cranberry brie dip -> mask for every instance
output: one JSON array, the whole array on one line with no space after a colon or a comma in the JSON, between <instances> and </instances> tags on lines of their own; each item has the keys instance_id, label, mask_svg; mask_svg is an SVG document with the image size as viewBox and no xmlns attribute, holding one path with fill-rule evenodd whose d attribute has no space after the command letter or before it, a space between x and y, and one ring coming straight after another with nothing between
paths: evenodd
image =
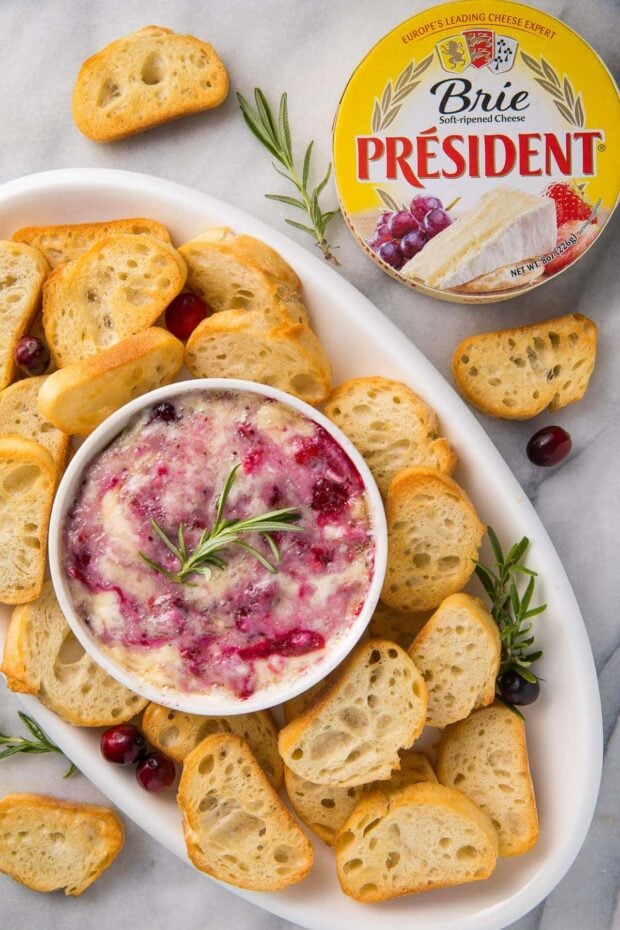
<instances>
[{"instance_id":1,"label":"cranberry brie dip","mask_svg":"<svg viewBox=\"0 0 620 930\"><path fill-rule=\"evenodd\" d=\"M242 699L295 675L322 659L330 645L346 633L363 607L373 574L375 548L369 504L361 476L345 451L320 425L285 404L250 392L193 390L142 411L113 442L88 465L63 527L64 562L74 608L103 648L124 667L152 684L188 692L212 693L217 688Z\"/></svg>"}]
</instances>

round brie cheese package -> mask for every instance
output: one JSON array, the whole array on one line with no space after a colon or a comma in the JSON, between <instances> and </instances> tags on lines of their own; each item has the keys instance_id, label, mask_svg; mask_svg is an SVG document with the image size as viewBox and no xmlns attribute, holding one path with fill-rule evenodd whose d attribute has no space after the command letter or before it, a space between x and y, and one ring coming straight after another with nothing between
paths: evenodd
<instances>
[{"instance_id":1,"label":"round brie cheese package","mask_svg":"<svg viewBox=\"0 0 620 930\"><path fill-rule=\"evenodd\" d=\"M342 210L351 231L369 255L398 280L436 298L460 302L502 301L548 281L577 260L597 239L615 207L620 187L620 103L617 87L601 60L582 38L559 21L541 11L509 0L460 0L421 12L389 33L368 54L351 77L342 96L334 124L333 153L336 182Z\"/></svg>"}]
</instances>

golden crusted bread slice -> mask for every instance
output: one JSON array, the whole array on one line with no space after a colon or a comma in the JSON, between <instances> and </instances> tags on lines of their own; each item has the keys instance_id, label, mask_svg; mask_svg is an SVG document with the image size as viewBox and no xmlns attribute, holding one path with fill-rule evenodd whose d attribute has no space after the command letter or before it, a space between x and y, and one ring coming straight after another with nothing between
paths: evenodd
<instances>
[{"instance_id":1,"label":"golden crusted bread slice","mask_svg":"<svg viewBox=\"0 0 620 930\"><path fill-rule=\"evenodd\" d=\"M46 259L39 251L24 244L0 240L0 390L4 389L14 378L15 374L14 352L18 342L26 334L38 311L41 299L42 287L49 269Z\"/></svg>"},{"instance_id":2,"label":"golden crusted bread slice","mask_svg":"<svg viewBox=\"0 0 620 930\"><path fill-rule=\"evenodd\" d=\"M214 315L202 321L192 333L186 345L185 364L194 377L227 378L242 378L284 390L311 404L320 404L329 392L331 384L331 370L323 347L311 329L303 323L280 322L272 329L265 328L262 311L227 310Z\"/></svg>"},{"instance_id":3,"label":"golden crusted bread slice","mask_svg":"<svg viewBox=\"0 0 620 930\"><path fill-rule=\"evenodd\" d=\"M305 691L285 702L282 706L285 722L288 723L298 716L314 703L317 697L322 691L326 690L330 683L334 681L337 676L337 668L336 670Z\"/></svg>"},{"instance_id":4,"label":"golden crusted bread slice","mask_svg":"<svg viewBox=\"0 0 620 930\"><path fill-rule=\"evenodd\" d=\"M123 846L124 834L122 823L111 809L95 805L65 801L50 796L23 793L7 795L0 799L0 871L33 890L43 892L64 889L66 895L79 896L111 865Z\"/></svg>"},{"instance_id":5,"label":"golden crusted bread slice","mask_svg":"<svg viewBox=\"0 0 620 930\"><path fill-rule=\"evenodd\" d=\"M150 703L143 714L141 727L149 742L177 762L182 763L186 757L206 736L221 733L233 733L246 741L263 770L276 790L281 786L283 775L283 765L277 749L277 728L271 714L267 711L221 717L192 715Z\"/></svg>"},{"instance_id":6,"label":"golden crusted bread slice","mask_svg":"<svg viewBox=\"0 0 620 930\"><path fill-rule=\"evenodd\" d=\"M43 375L37 377L25 378L11 385L0 392L0 435L10 433L33 439L47 449L51 455L59 478L64 468L68 457L70 437L58 429L48 420L40 414L37 402L38 393L47 376Z\"/></svg>"},{"instance_id":7,"label":"golden crusted bread slice","mask_svg":"<svg viewBox=\"0 0 620 930\"><path fill-rule=\"evenodd\" d=\"M492 703L495 696L495 684L500 662L500 639L497 625L480 600L463 592L447 597L417 635L408 652L425 679L428 691L427 725L442 728L466 717L475 709Z\"/></svg>"},{"instance_id":8,"label":"golden crusted bread slice","mask_svg":"<svg viewBox=\"0 0 620 930\"><path fill-rule=\"evenodd\" d=\"M414 749L400 751L400 768L393 772L389 780L374 782L373 787L392 793L399 790L408 785L420 782L437 782L437 776L426 754Z\"/></svg>"},{"instance_id":9,"label":"golden crusted bread slice","mask_svg":"<svg viewBox=\"0 0 620 930\"><path fill-rule=\"evenodd\" d=\"M334 844L337 835L365 792L374 788L380 788L384 791L392 792L399 790L406 785L422 781L438 781L428 759L423 753L412 750L405 750L400 753L401 768L393 773L390 781L376 782L369 786L340 787L325 785L316 785L296 775L292 770L285 768L285 785L290 802L295 812L305 825L330 846Z\"/></svg>"},{"instance_id":10,"label":"golden crusted bread slice","mask_svg":"<svg viewBox=\"0 0 620 930\"><path fill-rule=\"evenodd\" d=\"M530 773L524 721L502 703L497 702L492 705L476 711L468 718L450 726L443 732L438 750L437 773L441 783L459 789L490 815L499 837L499 856L514 856L527 852L536 842L538 835L538 820L535 797Z\"/></svg>"},{"instance_id":11,"label":"golden crusted bread slice","mask_svg":"<svg viewBox=\"0 0 620 930\"><path fill-rule=\"evenodd\" d=\"M309 841L278 796L245 741L233 734L215 734L207 737L185 757L178 793L178 801L183 817L183 827L189 858L198 869L235 886L257 891L276 891L303 880L313 865L313 850Z\"/></svg>"},{"instance_id":12,"label":"golden crusted bread slice","mask_svg":"<svg viewBox=\"0 0 620 930\"><path fill-rule=\"evenodd\" d=\"M324 412L351 440L363 456L372 472L382 495L386 495L392 478L400 471L411 466L427 466L450 474L456 466L457 458L446 439L439 436L439 421L433 410L403 383L380 377L363 377L347 381L335 388L327 399Z\"/></svg>"},{"instance_id":13,"label":"golden crusted bread slice","mask_svg":"<svg viewBox=\"0 0 620 930\"><path fill-rule=\"evenodd\" d=\"M431 615L432 611L412 612L397 610L379 600L369 624L369 632L371 636L377 637L394 641L402 648L407 650L420 630Z\"/></svg>"},{"instance_id":14,"label":"golden crusted bread slice","mask_svg":"<svg viewBox=\"0 0 620 930\"><path fill-rule=\"evenodd\" d=\"M148 26L111 43L85 61L80 70L73 90L72 107L74 120L79 130L93 141L108 142L124 138L177 118L216 107L226 99L229 86L227 71L212 46L190 35L180 35L165 27Z\"/></svg>"},{"instance_id":15,"label":"golden crusted bread slice","mask_svg":"<svg viewBox=\"0 0 620 930\"><path fill-rule=\"evenodd\" d=\"M326 785L317 785L299 776L289 768L285 766L284 777L287 794L292 808L303 824L328 845L332 846L340 829L353 811L366 789L364 785L345 787Z\"/></svg>"},{"instance_id":16,"label":"golden crusted bread slice","mask_svg":"<svg viewBox=\"0 0 620 930\"><path fill-rule=\"evenodd\" d=\"M171 383L183 365L183 344L165 329L152 327L100 351L94 356L68 365L49 375L41 386L38 396L39 413L63 432L83 436L87 435L113 412L129 401L160 386Z\"/></svg>"},{"instance_id":17,"label":"golden crusted bread slice","mask_svg":"<svg viewBox=\"0 0 620 930\"><path fill-rule=\"evenodd\" d=\"M0 602L8 604L23 604L37 597L42 587L46 560L47 532L54 492L57 482L57 472L50 452L42 445L34 441L15 434L0 436Z\"/></svg>"},{"instance_id":18,"label":"golden crusted bread slice","mask_svg":"<svg viewBox=\"0 0 620 930\"><path fill-rule=\"evenodd\" d=\"M408 655L393 642L373 638L360 644L340 667L331 685L299 716L286 725L279 733L279 750L285 764L299 776L315 784L326 784L344 787L362 785L376 779L387 779L400 764L399 750L410 747L424 727L427 699L426 684Z\"/></svg>"},{"instance_id":19,"label":"golden crusted bread slice","mask_svg":"<svg viewBox=\"0 0 620 930\"><path fill-rule=\"evenodd\" d=\"M251 236L236 233L228 227L211 227L178 249L188 265L188 287L202 298L216 312L231 310L261 311L268 328L283 320L309 324L301 293L301 283L297 275L278 253L265 243Z\"/></svg>"},{"instance_id":20,"label":"golden crusted bread slice","mask_svg":"<svg viewBox=\"0 0 620 930\"><path fill-rule=\"evenodd\" d=\"M485 529L466 493L447 475L431 469L413 467L399 473L391 482L387 497L388 557L386 574L381 598L389 606L400 610L419 611L436 608L445 597L462 589L471 576Z\"/></svg>"},{"instance_id":21,"label":"golden crusted bread slice","mask_svg":"<svg viewBox=\"0 0 620 930\"><path fill-rule=\"evenodd\" d=\"M120 234L150 235L165 242L170 242L170 236L166 227L156 221L146 218L129 218L109 221L46 226L24 227L16 231L12 236L12 241L21 242L38 249L46 258L51 268L55 268L60 264L77 259L100 239Z\"/></svg>"},{"instance_id":22,"label":"golden crusted bread slice","mask_svg":"<svg viewBox=\"0 0 620 930\"><path fill-rule=\"evenodd\" d=\"M489 817L465 796L458 791L434 783L423 782L407 786L391 794L378 789L363 797L341 830L336 841L336 861L338 878L343 892L361 902L378 902L403 895L485 879L494 871L497 854L497 837Z\"/></svg>"},{"instance_id":23,"label":"golden crusted bread slice","mask_svg":"<svg viewBox=\"0 0 620 930\"><path fill-rule=\"evenodd\" d=\"M32 603L15 607L9 626L1 669L6 676L10 689L17 692L36 694L41 702L69 723L78 726L106 726L127 721L143 709L148 702L118 683L91 660L77 640L66 622L56 599L50 580L44 582L42 594Z\"/></svg>"},{"instance_id":24,"label":"golden crusted bread slice","mask_svg":"<svg viewBox=\"0 0 620 930\"><path fill-rule=\"evenodd\" d=\"M511 419L526 419L537 415L547 408L554 411L581 399L586 391L596 361L597 327L593 321L581 314L575 313L533 324L499 331L476 334L465 339L457 347L452 358L452 369L455 382L462 395L483 413L496 417Z\"/></svg>"},{"instance_id":25,"label":"golden crusted bread slice","mask_svg":"<svg viewBox=\"0 0 620 930\"><path fill-rule=\"evenodd\" d=\"M186 267L178 252L169 244L146 234L138 236L125 234L100 239L75 261L58 267L49 277L44 287L43 304L43 319L46 338L55 362L59 368L82 360L151 326L185 284Z\"/></svg>"}]
</instances>

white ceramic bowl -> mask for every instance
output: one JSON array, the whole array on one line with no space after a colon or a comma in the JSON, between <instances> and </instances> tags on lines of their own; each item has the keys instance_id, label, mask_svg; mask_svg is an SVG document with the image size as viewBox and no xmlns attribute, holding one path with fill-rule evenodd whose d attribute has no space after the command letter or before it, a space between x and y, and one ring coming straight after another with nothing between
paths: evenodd
<instances>
[{"instance_id":1,"label":"white ceramic bowl","mask_svg":"<svg viewBox=\"0 0 620 930\"><path fill-rule=\"evenodd\" d=\"M228 379L195 379L168 385L150 392L130 402L108 417L80 446L67 469L57 491L51 516L49 534L49 560L52 580L59 603L68 622L82 646L104 670L131 690L156 703L189 713L215 715L246 713L277 705L294 697L320 681L346 657L364 632L379 598L385 572L387 552L387 529L382 501L372 474L359 452L341 431L321 413L295 397L277 389L248 381ZM134 416L145 408L171 397L194 391L211 392L220 390L249 392L274 399L292 408L324 428L343 448L361 475L368 500L375 548L375 561L373 577L362 609L349 628L332 643L328 642L324 655L302 673L256 691L253 695L243 700L219 688L207 693L185 692L171 686L159 687L125 667L103 648L75 611L63 562L62 532L67 512L74 499L85 469L123 430Z\"/></svg>"}]
</instances>

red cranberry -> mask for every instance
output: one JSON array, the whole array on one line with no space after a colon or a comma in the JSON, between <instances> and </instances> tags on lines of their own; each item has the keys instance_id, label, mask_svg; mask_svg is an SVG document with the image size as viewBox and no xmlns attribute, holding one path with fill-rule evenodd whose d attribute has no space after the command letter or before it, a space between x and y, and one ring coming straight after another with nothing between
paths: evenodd
<instances>
[{"instance_id":1,"label":"red cranberry","mask_svg":"<svg viewBox=\"0 0 620 930\"><path fill-rule=\"evenodd\" d=\"M157 420L168 423L177 420L177 412L175 407L172 403L166 402L161 402L153 407L151 413L149 420L149 422L157 421Z\"/></svg>"},{"instance_id":2,"label":"red cranberry","mask_svg":"<svg viewBox=\"0 0 620 930\"><path fill-rule=\"evenodd\" d=\"M324 648L325 644L325 640L321 633L311 630L301 629L291 631L285 638L280 650L282 655L291 655L289 656L303 655L311 651Z\"/></svg>"},{"instance_id":3,"label":"red cranberry","mask_svg":"<svg viewBox=\"0 0 620 930\"><path fill-rule=\"evenodd\" d=\"M15 349L14 358L19 369L28 376L37 376L43 374L49 366L50 360L50 355L47 347L41 339L31 336L24 336L18 343Z\"/></svg>"},{"instance_id":4,"label":"red cranberry","mask_svg":"<svg viewBox=\"0 0 620 930\"><path fill-rule=\"evenodd\" d=\"M174 781L176 774L175 766L171 759L159 751L152 751L137 765L136 776L138 782L144 790L151 792L159 792L168 788Z\"/></svg>"},{"instance_id":5,"label":"red cranberry","mask_svg":"<svg viewBox=\"0 0 620 930\"><path fill-rule=\"evenodd\" d=\"M281 502L282 498L280 489L277 485L273 485L269 494L268 501L269 506L274 507Z\"/></svg>"},{"instance_id":6,"label":"red cranberry","mask_svg":"<svg viewBox=\"0 0 620 930\"><path fill-rule=\"evenodd\" d=\"M342 484L325 477L321 477L314 483L311 507L313 510L325 515L332 515L340 513L344 508L349 498L349 493L346 487Z\"/></svg>"},{"instance_id":7,"label":"red cranberry","mask_svg":"<svg viewBox=\"0 0 620 930\"><path fill-rule=\"evenodd\" d=\"M102 734L100 744L101 753L107 761L118 764L128 764L136 762L147 746L145 738L136 726L129 724L121 724L110 727Z\"/></svg>"},{"instance_id":8,"label":"red cranberry","mask_svg":"<svg viewBox=\"0 0 620 930\"><path fill-rule=\"evenodd\" d=\"M541 429L532 436L527 445L526 451L529 459L536 465L546 467L555 465L562 461L570 452L572 444L570 435L562 428L558 426L550 426Z\"/></svg>"},{"instance_id":9,"label":"red cranberry","mask_svg":"<svg viewBox=\"0 0 620 930\"><path fill-rule=\"evenodd\" d=\"M326 548L318 545L310 546L310 554L311 568L316 571L320 571L326 568L333 560L333 553Z\"/></svg>"},{"instance_id":10,"label":"red cranberry","mask_svg":"<svg viewBox=\"0 0 620 930\"><path fill-rule=\"evenodd\" d=\"M267 639L259 640L238 650L238 654L242 661L253 661L266 658L273 655L290 656L304 655L309 652L324 648L325 640L322 634L316 631L301 629L294 629L274 639Z\"/></svg>"},{"instance_id":11,"label":"red cranberry","mask_svg":"<svg viewBox=\"0 0 620 930\"><path fill-rule=\"evenodd\" d=\"M258 469L259 469L264 459L264 451L258 447L254 447L247 452L243 459L243 469L246 474L252 474Z\"/></svg>"},{"instance_id":12,"label":"red cranberry","mask_svg":"<svg viewBox=\"0 0 620 930\"><path fill-rule=\"evenodd\" d=\"M509 669L500 676L497 681L498 692L504 700L514 705L524 706L532 703L538 698L540 691L540 686L538 680L534 682L530 682L525 679L516 671Z\"/></svg>"},{"instance_id":13,"label":"red cranberry","mask_svg":"<svg viewBox=\"0 0 620 930\"><path fill-rule=\"evenodd\" d=\"M174 336L183 341L187 340L199 323L213 313L212 308L197 295L189 293L181 293L170 303L165 312L165 320L167 328Z\"/></svg>"}]
</instances>

